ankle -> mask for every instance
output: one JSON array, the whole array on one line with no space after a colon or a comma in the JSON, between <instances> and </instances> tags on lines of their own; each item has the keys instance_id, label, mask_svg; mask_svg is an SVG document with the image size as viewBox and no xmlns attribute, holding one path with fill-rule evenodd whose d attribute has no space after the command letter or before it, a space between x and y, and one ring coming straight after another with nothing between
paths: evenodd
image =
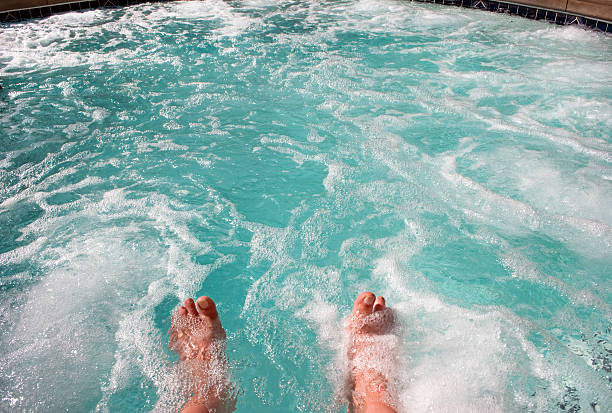
<instances>
[{"instance_id":1,"label":"ankle","mask_svg":"<svg viewBox=\"0 0 612 413\"><path fill-rule=\"evenodd\" d=\"M182 410L181 413L209 413L209 411L206 405L203 401L199 400L190 399L185 405Z\"/></svg>"},{"instance_id":2,"label":"ankle","mask_svg":"<svg viewBox=\"0 0 612 413\"><path fill-rule=\"evenodd\" d=\"M373 401L371 402L366 402L365 408L362 413L397 413L396 410L384 402L380 401Z\"/></svg>"}]
</instances>

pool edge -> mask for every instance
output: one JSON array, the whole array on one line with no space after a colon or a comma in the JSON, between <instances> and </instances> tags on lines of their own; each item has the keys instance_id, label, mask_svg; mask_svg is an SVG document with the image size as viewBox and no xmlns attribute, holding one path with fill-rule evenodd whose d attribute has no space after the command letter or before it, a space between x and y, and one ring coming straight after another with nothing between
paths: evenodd
<instances>
[{"instance_id":1,"label":"pool edge","mask_svg":"<svg viewBox=\"0 0 612 413\"><path fill-rule=\"evenodd\" d=\"M526 0L520 1L492 0L409 0L420 2L479 9L494 12L509 14L534 20L540 20L559 25L577 25L584 28L607 33L612 33L612 21L599 17L594 14L603 13L612 16L612 5L590 8L598 13L581 14L574 11L590 10L588 6L593 4L586 0ZM88 10L98 8L111 8L127 6L144 3L167 2L176 0L80 0L76 1L56 0L14 0L12 4L30 5L30 7L17 8L9 10L0 8L0 24L10 22L40 18L59 13L74 11ZM563 8L547 8L540 5L555 5L557 4Z\"/></svg>"},{"instance_id":2,"label":"pool edge","mask_svg":"<svg viewBox=\"0 0 612 413\"><path fill-rule=\"evenodd\" d=\"M36 4L37 3L46 3L29 7L17 8L9 10L0 10L0 24L5 23L46 17L55 14L74 11L81 11L99 8L116 8L145 3L154 3L176 1L174 0L80 0L76 1L56 0L30 0L29 2L23 1L24 5L28 3Z\"/></svg>"},{"instance_id":3,"label":"pool edge","mask_svg":"<svg viewBox=\"0 0 612 413\"><path fill-rule=\"evenodd\" d=\"M493 12L509 14L533 20L540 20L559 25L576 25L586 28L607 33L612 33L612 21L600 18L577 13L567 10L568 6L572 0L565 0L565 10L541 7L534 4L526 4L518 1L492 0L410 0L425 3L430 3L469 8L479 9ZM539 1L529 0L533 3L538 3ZM609 13L612 13L612 6L611 4Z\"/></svg>"}]
</instances>

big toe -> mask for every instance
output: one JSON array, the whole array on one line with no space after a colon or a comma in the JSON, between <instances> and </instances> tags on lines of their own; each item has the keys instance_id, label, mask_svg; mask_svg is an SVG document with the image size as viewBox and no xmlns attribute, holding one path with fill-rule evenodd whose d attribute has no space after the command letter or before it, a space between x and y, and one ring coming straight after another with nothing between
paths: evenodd
<instances>
[{"instance_id":1,"label":"big toe","mask_svg":"<svg viewBox=\"0 0 612 413\"><path fill-rule=\"evenodd\" d=\"M215 303L210 297L206 296L200 296L196 302L197 306L200 316L206 317L212 320L216 320L218 318L218 314Z\"/></svg>"},{"instance_id":2,"label":"big toe","mask_svg":"<svg viewBox=\"0 0 612 413\"><path fill-rule=\"evenodd\" d=\"M373 305L375 301L376 297L372 292L364 292L359 295L354 302L353 311L354 314L365 315L370 314L373 309Z\"/></svg>"}]
</instances>

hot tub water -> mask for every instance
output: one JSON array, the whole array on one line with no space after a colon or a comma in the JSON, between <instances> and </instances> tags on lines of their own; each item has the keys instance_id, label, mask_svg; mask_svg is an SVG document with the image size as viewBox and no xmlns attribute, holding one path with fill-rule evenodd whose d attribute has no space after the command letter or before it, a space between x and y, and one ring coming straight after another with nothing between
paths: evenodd
<instances>
[{"instance_id":1,"label":"hot tub water","mask_svg":"<svg viewBox=\"0 0 612 413\"><path fill-rule=\"evenodd\" d=\"M612 45L606 35L478 11L386 0L314 2L214 1L146 5L57 15L42 20L10 24L0 29L0 284L0 411L169 411L177 404L167 332L172 309L185 297L207 294L215 299L228 334L227 349L239 395L238 412L338 411L343 382L341 324L358 292L368 289L385 296L400 320L402 352L397 388L406 411L532 412L610 410L612 187Z\"/></svg>"}]
</instances>

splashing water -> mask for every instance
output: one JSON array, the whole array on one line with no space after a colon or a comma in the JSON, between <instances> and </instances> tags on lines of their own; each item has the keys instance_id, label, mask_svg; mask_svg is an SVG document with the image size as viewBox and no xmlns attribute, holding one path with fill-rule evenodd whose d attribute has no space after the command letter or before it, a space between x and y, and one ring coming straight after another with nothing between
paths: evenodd
<instances>
[{"instance_id":1,"label":"splashing water","mask_svg":"<svg viewBox=\"0 0 612 413\"><path fill-rule=\"evenodd\" d=\"M228 333L227 353L238 394L238 412L339 412L346 371L342 324L357 293L368 289L386 297L400 325L400 362L395 366L401 405L411 412L609 411L611 407L612 199L612 45L607 35L472 10L389 0L309 2L215 1L160 4L66 14L3 26L0 32L0 276L0 411L170 411L180 404L180 384L173 375L175 358L167 348L170 317L174 307L188 296L212 295Z\"/></svg>"}]
</instances>

